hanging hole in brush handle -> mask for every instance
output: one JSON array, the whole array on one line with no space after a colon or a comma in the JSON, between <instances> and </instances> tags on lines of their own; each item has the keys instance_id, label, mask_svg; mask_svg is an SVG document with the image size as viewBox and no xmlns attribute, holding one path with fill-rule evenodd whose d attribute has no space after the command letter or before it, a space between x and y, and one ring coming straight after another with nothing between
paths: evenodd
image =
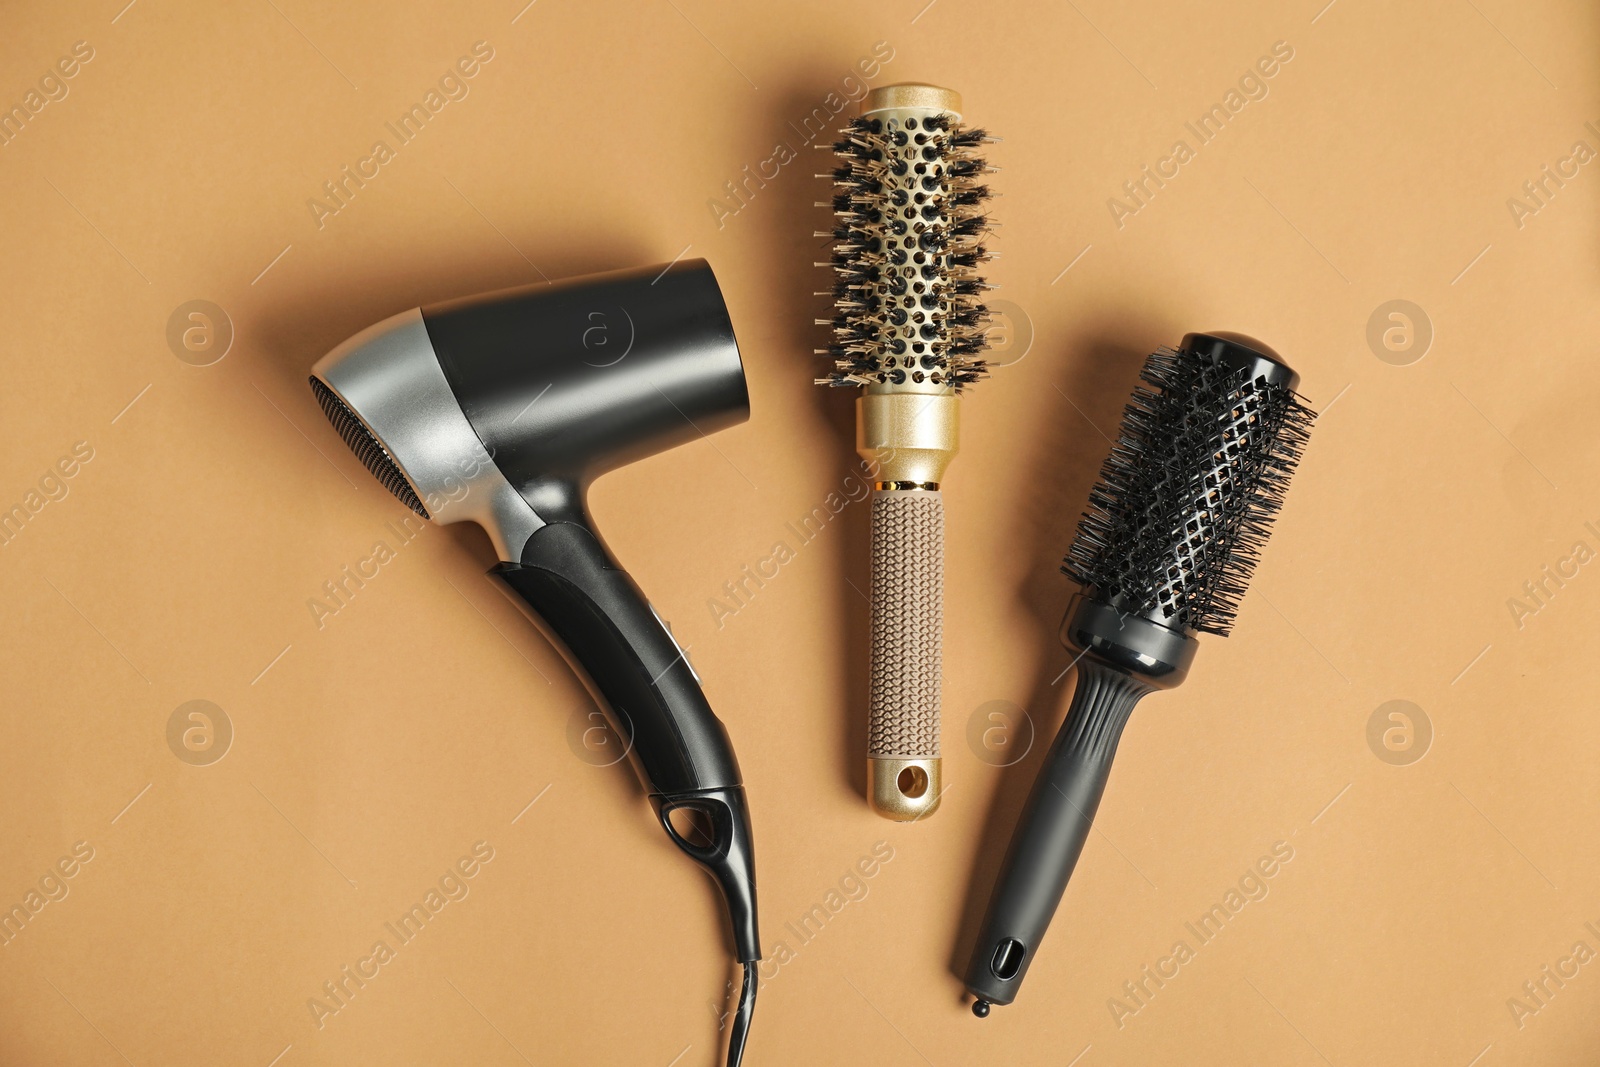
<instances>
[{"instance_id":1,"label":"hanging hole in brush handle","mask_svg":"<svg viewBox=\"0 0 1600 1067\"><path fill-rule=\"evenodd\" d=\"M1011 1004L1062 897L1092 827L1123 729L1136 702L1153 689L1150 685L1088 654L1079 661L1076 688L1068 714L1039 774L1009 846L966 974L966 987L985 1006L976 1014L987 1015L987 1004Z\"/></svg>"},{"instance_id":2,"label":"hanging hole in brush handle","mask_svg":"<svg viewBox=\"0 0 1600 1067\"><path fill-rule=\"evenodd\" d=\"M533 619L558 648L608 716L674 843L713 874L727 899L740 961L758 959L752 838L740 772L724 726L712 711L685 655L630 577L613 561L593 532L579 522L564 521L542 526L530 536L517 563L502 563L492 572L526 604ZM703 846L675 831L670 814L682 806L697 810L714 835Z\"/></svg>"},{"instance_id":3,"label":"hanging hole in brush handle","mask_svg":"<svg viewBox=\"0 0 1600 1067\"><path fill-rule=\"evenodd\" d=\"M902 822L919 818L937 809L941 788L941 669L944 575L944 507L938 489L893 489L874 490L871 507L870 656L868 747L870 800L877 813Z\"/></svg>"}]
</instances>

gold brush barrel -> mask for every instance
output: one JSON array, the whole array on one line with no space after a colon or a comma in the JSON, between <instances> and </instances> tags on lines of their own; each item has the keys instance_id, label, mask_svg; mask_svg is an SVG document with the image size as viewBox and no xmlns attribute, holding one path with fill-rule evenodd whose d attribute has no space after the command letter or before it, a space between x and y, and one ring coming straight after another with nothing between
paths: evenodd
<instances>
[{"instance_id":1,"label":"gold brush barrel","mask_svg":"<svg viewBox=\"0 0 1600 1067\"><path fill-rule=\"evenodd\" d=\"M858 400L857 450L876 472L871 512L870 664L868 754L870 803L881 816L908 821L936 811L942 791L940 749L944 566L944 510L940 484L959 446L958 390L984 373L980 359L985 311L976 296L985 286L974 269L987 255L980 242L986 223L977 206L989 193L974 180L988 168L968 151L986 137L960 128L961 97L953 91L926 85L893 85L869 93L838 149L844 165L836 173L835 288L835 372L827 384L865 386Z\"/></svg>"}]
</instances>

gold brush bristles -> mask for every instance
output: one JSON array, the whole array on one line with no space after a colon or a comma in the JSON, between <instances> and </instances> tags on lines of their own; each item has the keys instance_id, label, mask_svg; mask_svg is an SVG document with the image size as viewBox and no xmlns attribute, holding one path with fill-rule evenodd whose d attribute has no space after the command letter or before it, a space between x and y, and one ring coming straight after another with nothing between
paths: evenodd
<instances>
[{"instance_id":1,"label":"gold brush bristles","mask_svg":"<svg viewBox=\"0 0 1600 1067\"><path fill-rule=\"evenodd\" d=\"M910 391L937 393L951 386L957 390L987 373L981 358L988 313L980 298L987 286L976 270L990 256L982 242L989 225L981 207L991 194L979 179L990 169L974 150L990 140L983 131L961 127L959 94L930 86L898 85L873 90L834 148L841 164L833 174L835 226L833 251L834 344L818 352L833 359L834 369L818 385L923 386Z\"/></svg>"},{"instance_id":2,"label":"gold brush bristles","mask_svg":"<svg viewBox=\"0 0 1600 1067\"><path fill-rule=\"evenodd\" d=\"M991 195L981 178L991 170L975 151L990 140L983 130L963 127L959 94L929 85L893 85L872 91L834 149L840 164L833 173L835 229L819 235L832 237L833 303L832 344L817 353L831 358L833 369L817 384L865 387L858 399L857 450L876 472L872 507L871 674L869 693L869 801L878 813L896 820L916 819L937 809L941 789L940 744L944 516L940 483L959 446L958 392L983 376L988 311L981 299L988 287L978 269L990 256L983 242L990 226L982 208Z\"/></svg>"}]
</instances>

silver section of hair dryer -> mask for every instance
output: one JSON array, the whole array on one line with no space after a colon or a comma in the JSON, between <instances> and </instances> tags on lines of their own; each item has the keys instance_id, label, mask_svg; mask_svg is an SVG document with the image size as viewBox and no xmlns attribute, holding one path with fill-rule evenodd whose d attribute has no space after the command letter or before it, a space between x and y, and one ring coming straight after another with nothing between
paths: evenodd
<instances>
[{"instance_id":1,"label":"silver section of hair dryer","mask_svg":"<svg viewBox=\"0 0 1600 1067\"><path fill-rule=\"evenodd\" d=\"M414 308L371 326L335 348L315 364L311 372L347 406L397 466L427 509L428 517L441 524L472 521L486 529L501 560L515 563L531 533L546 524L502 473L465 416L439 364L420 310Z\"/></svg>"}]
</instances>

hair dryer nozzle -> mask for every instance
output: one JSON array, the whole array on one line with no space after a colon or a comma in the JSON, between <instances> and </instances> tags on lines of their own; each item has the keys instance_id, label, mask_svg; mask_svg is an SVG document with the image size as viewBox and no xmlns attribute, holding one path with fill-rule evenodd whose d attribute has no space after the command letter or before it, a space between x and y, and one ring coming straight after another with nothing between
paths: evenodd
<instances>
[{"instance_id":1,"label":"hair dryer nozzle","mask_svg":"<svg viewBox=\"0 0 1600 1067\"><path fill-rule=\"evenodd\" d=\"M420 309L413 309L380 322L349 339L315 364L310 384L326 415L349 447L388 490L419 515L442 524L471 520L485 527L502 559L512 559L542 521L504 476L465 415L439 365Z\"/></svg>"}]
</instances>

